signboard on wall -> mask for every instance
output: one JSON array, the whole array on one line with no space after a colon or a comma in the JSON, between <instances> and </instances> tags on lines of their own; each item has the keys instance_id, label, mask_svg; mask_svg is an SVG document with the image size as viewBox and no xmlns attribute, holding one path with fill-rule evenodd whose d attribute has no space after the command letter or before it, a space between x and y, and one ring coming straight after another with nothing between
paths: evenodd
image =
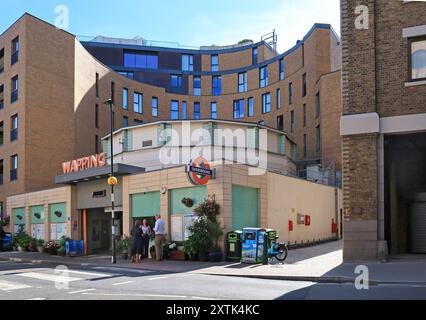
<instances>
[{"instance_id":1,"label":"signboard on wall","mask_svg":"<svg viewBox=\"0 0 426 320\"><path fill-rule=\"evenodd\" d=\"M62 165L64 175L65 174L69 174L74 172L78 172L83 170L95 168L102 167L106 166L105 153L102 153L98 154L84 157L77 159L65 162Z\"/></svg>"},{"instance_id":2,"label":"signboard on wall","mask_svg":"<svg viewBox=\"0 0 426 320\"><path fill-rule=\"evenodd\" d=\"M189 179L192 184L197 185L206 185L210 179L213 179L215 174L215 170L210 168L210 164L206 159L202 157L198 157L198 158L191 162L190 164L186 166L186 170Z\"/></svg>"}]
</instances>

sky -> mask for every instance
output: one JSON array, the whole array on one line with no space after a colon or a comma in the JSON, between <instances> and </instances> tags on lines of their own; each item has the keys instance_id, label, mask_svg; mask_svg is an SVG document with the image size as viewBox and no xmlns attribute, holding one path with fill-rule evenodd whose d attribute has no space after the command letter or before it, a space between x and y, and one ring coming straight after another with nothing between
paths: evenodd
<instances>
[{"instance_id":1,"label":"sky","mask_svg":"<svg viewBox=\"0 0 426 320\"><path fill-rule=\"evenodd\" d=\"M243 39L250 39L256 42L261 40L261 36L271 32L275 29L278 36L278 51L283 52L289 49L310 30L314 23L329 23L340 35L340 0L168 0L102 0L15 0L11 1L2 1L2 9L0 13L0 34L5 30L25 12L30 13L54 25L58 15L54 12L56 7L62 5L68 7L69 17L69 32L80 37L81 40L88 40L98 35L122 38L132 38L138 35L149 40L163 41L188 46L198 47L204 45L227 45L234 44Z\"/></svg>"}]
</instances>

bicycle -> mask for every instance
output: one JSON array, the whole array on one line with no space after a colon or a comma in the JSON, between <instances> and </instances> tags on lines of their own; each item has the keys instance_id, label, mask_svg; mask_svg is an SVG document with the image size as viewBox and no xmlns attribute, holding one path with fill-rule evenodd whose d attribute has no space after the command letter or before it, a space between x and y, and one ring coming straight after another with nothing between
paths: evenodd
<instances>
[{"instance_id":1,"label":"bicycle","mask_svg":"<svg viewBox=\"0 0 426 320\"><path fill-rule=\"evenodd\" d=\"M270 263L271 261L274 257L277 261L281 262L285 261L288 255L288 248L286 244L282 242L271 241L268 250L268 259ZM278 238L277 236L276 241Z\"/></svg>"}]
</instances>

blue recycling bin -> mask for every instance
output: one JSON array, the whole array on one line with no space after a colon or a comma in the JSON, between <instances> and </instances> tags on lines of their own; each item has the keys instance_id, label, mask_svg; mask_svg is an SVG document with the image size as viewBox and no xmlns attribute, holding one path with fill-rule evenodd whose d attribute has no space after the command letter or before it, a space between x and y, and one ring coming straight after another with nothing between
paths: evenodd
<instances>
[{"instance_id":1,"label":"blue recycling bin","mask_svg":"<svg viewBox=\"0 0 426 320\"><path fill-rule=\"evenodd\" d=\"M4 251L8 251L12 250L13 244L12 238L12 234L10 233L6 233L3 242L3 249Z\"/></svg>"},{"instance_id":2,"label":"blue recycling bin","mask_svg":"<svg viewBox=\"0 0 426 320\"><path fill-rule=\"evenodd\" d=\"M244 263L257 264L264 263L267 252L267 233L265 229L257 228L244 228L242 231L241 241L242 243L241 262Z\"/></svg>"},{"instance_id":3,"label":"blue recycling bin","mask_svg":"<svg viewBox=\"0 0 426 320\"><path fill-rule=\"evenodd\" d=\"M84 241L82 240L77 240L79 241L73 240L66 242L66 255L72 255L70 256L80 255L84 255Z\"/></svg>"}]
</instances>

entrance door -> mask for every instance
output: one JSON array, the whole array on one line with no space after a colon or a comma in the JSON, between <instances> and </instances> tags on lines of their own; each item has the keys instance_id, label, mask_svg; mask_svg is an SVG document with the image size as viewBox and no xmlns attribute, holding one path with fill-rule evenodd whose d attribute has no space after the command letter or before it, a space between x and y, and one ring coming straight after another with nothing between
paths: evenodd
<instances>
[{"instance_id":1,"label":"entrance door","mask_svg":"<svg viewBox=\"0 0 426 320\"><path fill-rule=\"evenodd\" d=\"M111 226L111 222L108 220L102 220L101 225L101 250L109 250L110 246L110 241L112 229Z\"/></svg>"}]
</instances>

